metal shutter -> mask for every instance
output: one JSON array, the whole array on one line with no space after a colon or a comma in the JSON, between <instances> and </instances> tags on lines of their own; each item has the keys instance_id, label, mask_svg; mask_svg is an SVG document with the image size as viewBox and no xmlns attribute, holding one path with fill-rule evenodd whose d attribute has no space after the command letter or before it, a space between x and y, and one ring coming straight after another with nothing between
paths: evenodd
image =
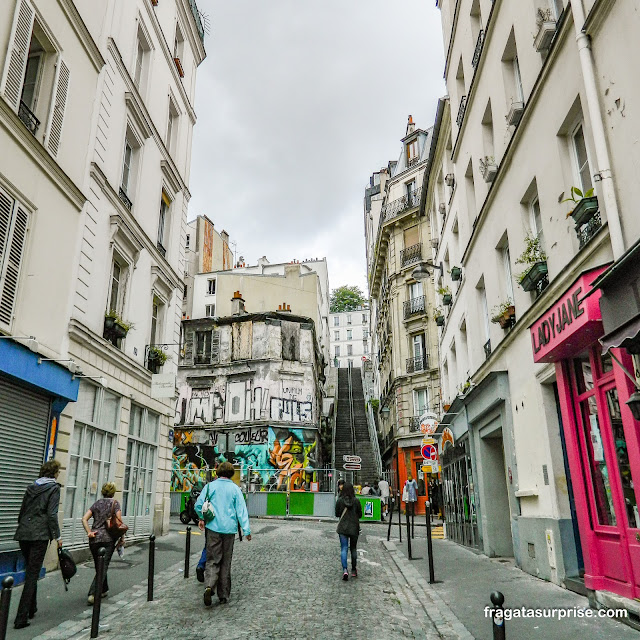
<instances>
[{"instance_id":1,"label":"metal shutter","mask_svg":"<svg viewBox=\"0 0 640 640\"><path fill-rule=\"evenodd\" d=\"M37 479L40 468L43 463L46 449L50 412L50 399L11 382L4 378L0 379L0 552L18 548L18 543L13 540L23 496L26 487Z\"/></svg>"}]
</instances>

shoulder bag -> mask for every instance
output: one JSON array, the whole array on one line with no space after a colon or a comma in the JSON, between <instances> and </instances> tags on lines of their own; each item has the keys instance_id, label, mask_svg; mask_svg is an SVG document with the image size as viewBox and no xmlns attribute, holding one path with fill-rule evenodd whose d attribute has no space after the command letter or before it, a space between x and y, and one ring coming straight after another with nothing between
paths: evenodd
<instances>
[{"instance_id":1,"label":"shoulder bag","mask_svg":"<svg viewBox=\"0 0 640 640\"><path fill-rule=\"evenodd\" d=\"M212 503L210 502L209 487L207 485L207 491L206 496L201 508L203 519L205 523L209 523L215 518L215 514Z\"/></svg>"},{"instance_id":2,"label":"shoulder bag","mask_svg":"<svg viewBox=\"0 0 640 640\"><path fill-rule=\"evenodd\" d=\"M112 502L111 513L105 524L107 532L115 539L118 539L125 535L128 530L128 526L124 524L121 518L116 515L115 510L115 498Z\"/></svg>"}]
</instances>

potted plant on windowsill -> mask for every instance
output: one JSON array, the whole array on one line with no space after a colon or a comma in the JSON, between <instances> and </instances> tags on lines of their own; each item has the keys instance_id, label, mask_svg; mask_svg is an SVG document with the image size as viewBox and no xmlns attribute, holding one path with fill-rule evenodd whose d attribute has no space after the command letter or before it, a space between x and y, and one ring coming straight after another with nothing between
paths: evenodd
<instances>
[{"instance_id":1,"label":"potted plant on windowsill","mask_svg":"<svg viewBox=\"0 0 640 640\"><path fill-rule=\"evenodd\" d=\"M448 306L452 304L452 295L451 291L448 286L446 287L439 287L438 292L442 297L443 304L447 305Z\"/></svg>"},{"instance_id":2,"label":"potted plant on windowsill","mask_svg":"<svg viewBox=\"0 0 640 640\"><path fill-rule=\"evenodd\" d=\"M437 307L434 311L434 319L436 323L436 325L440 327L445 325L445 317L443 311L440 307Z\"/></svg>"},{"instance_id":3,"label":"potted plant on windowsill","mask_svg":"<svg viewBox=\"0 0 640 640\"><path fill-rule=\"evenodd\" d=\"M506 301L495 306L492 310L492 314L491 321L500 325L501 329L507 329L514 325L516 320L515 315L515 307L510 299L507 299Z\"/></svg>"},{"instance_id":4,"label":"potted plant on windowsill","mask_svg":"<svg viewBox=\"0 0 640 640\"><path fill-rule=\"evenodd\" d=\"M165 363L167 359L167 355L162 348L158 346L153 345L149 347L148 362L147 366L149 370L153 373L158 373L161 366Z\"/></svg>"},{"instance_id":5,"label":"potted plant on windowsill","mask_svg":"<svg viewBox=\"0 0 640 640\"><path fill-rule=\"evenodd\" d=\"M103 334L105 338L109 340L115 344L116 341L125 337L130 329L133 327L133 323L127 323L121 318L117 312L112 310L105 313L104 330Z\"/></svg>"},{"instance_id":6,"label":"potted plant on windowsill","mask_svg":"<svg viewBox=\"0 0 640 640\"><path fill-rule=\"evenodd\" d=\"M545 9L539 8L537 12L537 17L536 22L538 27L538 31L534 38L534 47L537 52L541 52L549 48L556 32L556 21L552 14L551 9L547 8Z\"/></svg>"},{"instance_id":7,"label":"potted plant on windowsill","mask_svg":"<svg viewBox=\"0 0 640 640\"><path fill-rule=\"evenodd\" d=\"M547 265L547 257L541 246L539 237L528 234L525 238L525 249L515 263L525 265L525 270L517 276L518 281L520 285L526 291L531 291L536 289L538 285L546 276L548 272Z\"/></svg>"},{"instance_id":8,"label":"potted plant on windowsill","mask_svg":"<svg viewBox=\"0 0 640 640\"><path fill-rule=\"evenodd\" d=\"M451 404L443 404L443 410L444 412L448 412L450 410L451 406Z\"/></svg>"},{"instance_id":9,"label":"potted plant on windowsill","mask_svg":"<svg viewBox=\"0 0 640 640\"><path fill-rule=\"evenodd\" d=\"M567 217L571 216L573 219L577 228L588 222L598 211L598 200L596 195L595 197L593 187L584 193L577 187L572 186L569 197L561 201L564 202L572 202L576 205L572 210L568 212Z\"/></svg>"},{"instance_id":10,"label":"potted plant on windowsill","mask_svg":"<svg viewBox=\"0 0 640 640\"><path fill-rule=\"evenodd\" d=\"M450 269L450 274L452 281L458 281L461 279L462 271L461 267L452 267L451 271Z\"/></svg>"}]
</instances>

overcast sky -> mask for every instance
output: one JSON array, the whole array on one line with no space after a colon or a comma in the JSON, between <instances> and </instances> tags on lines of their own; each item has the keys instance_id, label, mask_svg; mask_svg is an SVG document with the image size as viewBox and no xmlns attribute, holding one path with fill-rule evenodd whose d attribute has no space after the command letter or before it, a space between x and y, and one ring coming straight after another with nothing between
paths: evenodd
<instances>
[{"instance_id":1,"label":"overcast sky","mask_svg":"<svg viewBox=\"0 0 640 640\"><path fill-rule=\"evenodd\" d=\"M197 124L195 128L190 188L192 195L189 218L205 213L219 230L226 229L237 246L237 254L253 265L264 254L272 263L327 256L331 289L344 284L357 284L366 292L366 274L363 222L363 195L370 175L399 155L409 113L420 128L432 126L438 98L445 94L440 14L433 0L197 0L201 11L209 16L210 32L206 40L207 57L198 70L196 97Z\"/></svg>"}]
</instances>

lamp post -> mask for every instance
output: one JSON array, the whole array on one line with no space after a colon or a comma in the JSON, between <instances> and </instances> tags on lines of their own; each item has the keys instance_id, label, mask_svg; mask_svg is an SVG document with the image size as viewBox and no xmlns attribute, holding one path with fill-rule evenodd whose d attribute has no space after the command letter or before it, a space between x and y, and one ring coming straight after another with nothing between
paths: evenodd
<instances>
[{"instance_id":1,"label":"lamp post","mask_svg":"<svg viewBox=\"0 0 640 640\"><path fill-rule=\"evenodd\" d=\"M442 264L438 265L428 261L422 261L412 272L411 274L414 279L418 281L426 280L431 277L431 273L428 268L430 268L435 271L437 268L443 276L444 271Z\"/></svg>"}]
</instances>

